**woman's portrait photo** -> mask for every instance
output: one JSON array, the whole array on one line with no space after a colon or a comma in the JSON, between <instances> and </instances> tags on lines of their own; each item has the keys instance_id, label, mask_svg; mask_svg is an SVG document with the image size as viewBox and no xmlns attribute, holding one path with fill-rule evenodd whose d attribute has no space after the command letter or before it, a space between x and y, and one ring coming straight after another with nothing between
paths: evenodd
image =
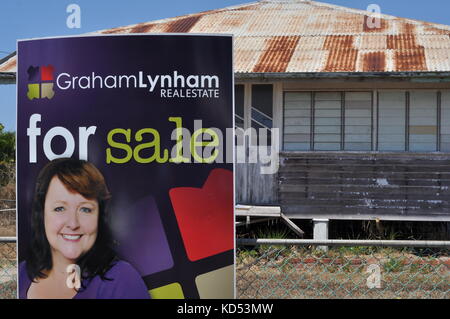
<instances>
[{"instance_id":1,"label":"woman's portrait photo","mask_svg":"<svg viewBox=\"0 0 450 319\"><path fill-rule=\"evenodd\" d=\"M76 159L63 158L51 161L40 171L36 183L31 215L31 235L26 258L19 265L19 299L148 299L150 295L144 282L137 270L131 264L117 257L115 243L109 226L108 213L108 203L111 196L102 173L91 163Z\"/></svg>"}]
</instances>

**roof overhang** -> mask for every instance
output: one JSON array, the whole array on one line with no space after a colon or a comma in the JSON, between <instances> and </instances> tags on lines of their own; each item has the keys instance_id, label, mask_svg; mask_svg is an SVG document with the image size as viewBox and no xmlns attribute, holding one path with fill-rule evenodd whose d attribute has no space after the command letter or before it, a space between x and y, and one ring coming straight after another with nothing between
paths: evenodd
<instances>
[{"instance_id":1,"label":"roof overhang","mask_svg":"<svg viewBox=\"0 0 450 319\"><path fill-rule=\"evenodd\" d=\"M13 72L0 72L0 84L15 84L16 82L16 74Z\"/></svg>"},{"instance_id":2,"label":"roof overhang","mask_svg":"<svg viewBox=\"0 0 450 319\"><path fill-rule=\"evenodd\" d=\"M370 81L377 80L401 82L424 83L450 83L450 72L304 72L300 73L235 73L236 80L245 81L282 81L321 80L336 80L341 81L345 80L352 81Z\"/></svg>"}]
</instances>

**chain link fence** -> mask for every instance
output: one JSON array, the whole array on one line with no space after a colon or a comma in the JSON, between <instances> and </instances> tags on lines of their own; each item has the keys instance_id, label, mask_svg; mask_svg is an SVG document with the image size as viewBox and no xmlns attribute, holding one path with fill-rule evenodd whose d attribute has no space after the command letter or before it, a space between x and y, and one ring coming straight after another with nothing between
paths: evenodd
<instances>
[{"instance_id":1,"label":"chain link fence","mask_svg":"<svg viewBox=\"0 0 450 319\"><path fill-rule=\"evenodd\" d=\"M16 192L15 185L15 163L10 163L0 162L0 299L11 299L16 298L17 287L17 283L16 238L16 219L15 196Z\"/></svg>"},{"instance_id":2,"label":"chain link fence","mask_svg":"<svg viewBox=\"0 0 450 319\"><path fill-rule=\"evenodd\" d=\"M236 253L236 272L237 298L252 298L345 299L411 299L450 299L450 259L449 254L450 242L384 241L359 241L333 240L323 241L301 240L246 240L240 239Z\"/></svg>"},{"instance_id":3,"label":"chain link fence","mask_svg":"<svg viewBox=\"0 0 450 319\"><path fill-rule=\"evenodd\" d=\"M16 219L15 202L15 167L13 163L6 163L0 162L0 237L5 236L15 236L15 223Z\"/></svg>"},{"instance_id":4,"label":"chain link fence","mask_svg":"<svg viewBox=\"0 0 450 319\"><path fill-rule=\"evenodd\" d=\"M17 288L17 270L16 251L16 247L15 238L0 237L0 299L12 299L16 298Z\"/></svg>"}]
</instances>

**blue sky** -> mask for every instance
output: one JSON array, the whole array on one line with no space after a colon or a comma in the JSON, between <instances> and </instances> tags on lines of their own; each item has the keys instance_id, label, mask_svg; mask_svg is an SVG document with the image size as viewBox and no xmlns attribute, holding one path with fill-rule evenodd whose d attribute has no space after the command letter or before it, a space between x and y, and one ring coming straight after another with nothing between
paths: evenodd
<instances>
[{"instance_id":1,"label":"blue sky","mask_svg":"<svg viewBox=\"0 0 450 319\"><path fill-rule=\"evenodd\" d=\"M16 39L22 39L38 37L81 34L97 30L155 20L245 3L252 0L119 0L41 0L37 1L27 0L16 0L12 1L3 1L1 5L2 15L0 22L0 59L16 49ZM376 3L381 7L383 13L403 17L450 25L450 0L429 0L425 1L411 0L323 0L321 1L359 9L366 9L369 4ZM16 85L0 85L0 123L4 124L7 130L15 130ZM69 29L66 25L67 14L66 9L71 2L79 5L81 9L81 29Z\"/></svg>"}]
</instances>

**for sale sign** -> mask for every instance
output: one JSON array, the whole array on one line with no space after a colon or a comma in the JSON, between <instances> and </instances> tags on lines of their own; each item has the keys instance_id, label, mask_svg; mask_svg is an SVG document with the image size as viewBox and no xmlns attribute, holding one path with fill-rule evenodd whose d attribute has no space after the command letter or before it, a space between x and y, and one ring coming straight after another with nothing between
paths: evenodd
<instances>
[{"instance_id":1,"label":"for sale sign","mask_svg":"<svg viewBox=\"0 0 450 319\"><path fill-rule=\"evenodd\" d=\"M17 175L19 271L19 298L65 297L71 298L232 298L234 290L233 99L232 37L209 35L127 35L123 36L95 36L26 40L18 42Z\"/></svg>"}]
</instances>

